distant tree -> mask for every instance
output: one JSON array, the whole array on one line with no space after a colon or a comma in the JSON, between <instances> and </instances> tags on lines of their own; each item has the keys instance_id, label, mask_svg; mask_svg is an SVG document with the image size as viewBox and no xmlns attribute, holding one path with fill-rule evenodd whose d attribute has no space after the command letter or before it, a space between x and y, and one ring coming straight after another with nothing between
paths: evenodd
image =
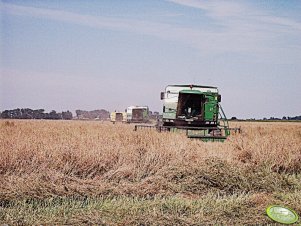
<instances>
[{"instance_id":1,"label":"distant tree","mask_svg":"<svg viewBox=\"0 0 301 226\"><path fill-rule=\"evenodd\" d=\"M33 116L33 112L35 112L31 109L27 108L19 110L21 111L21 115L20 118L23 119L31 119L35 118Z\"/></svg>"},{"instance_id":2,"label":"distant tree","mask_svg":"<svg viewBox=\"0 0 301 226\"><path fill-rule=\"evenodd\" d=\"M231 117L231 120L237 120L237 117Z\"/></svg>"},{"instance_id":3,"label":"distant tree","mask_svg":"<svg viewBox=\"0 0 301 226\"><path fill-rule=\"evenodd\" d=\"M75 113L76 111L76 115L79 119L80 115L82 115L82 110L76 110Z\"/></svg>"},{"instance_id":4,"label":"distant tree","mask_svg":"<svg viewBox=\"0 0 301 226\"><path fill-rule=\"evenodd\" d=\"M10 118L10 111L8 110L6 110L1 113L1 118L7 119Z\"/></svg>"},{"instance_id":5,"label":"distant tree","mask_svg":"<svg viewBox=\"0 0 301 226\"><path fill-rule=\"evenodd\" d=\"M21 119L22 117L22 113L21 109L18 108L10 111L11 118L17 119Z\"/></svg>"},{"instance_id":6,"label":"distant tree","mask_svg":"<svg viewBox=\"0 0 301 226\"><path fill-rule=\"evenodd\" d=\"M71 120L73 117L72 112L68 111L64 112L63 110L62 115L62 119L67 120Z\"/></svg>"},{"instance_id":7,"label":"distant tree","mask_svg":"<svg viewBox=\"0 0 301 226\"><path fill-rule=\"evenodd\" d=\"M46 119L53 119L54 120L61 119L61 115L55 112L57 111L53 110L49 113L47 114L46 115Z\"/></svg>"},{"instance_id":8,"label":"distant tree","mask_svg":"<svg viewBox=\"0 0 301 226\"><path fill-rule=\"evenodd\" d=\"M294 117L288 117L289 120L301 120L301 116L296 116Z\"/></svg>"},{"instance_id":9,"label":"distant tree","mask_svg":"<svg viewBox=\"0 0 301 226\"><path fill-rule=\"evenodd\" d=\"M34 110L33 113L33 118L36 119L44 119L45 118L45 114L44 111L46 110L42 109L36 109L38 110Z\"/></svg>"}]
</instances>

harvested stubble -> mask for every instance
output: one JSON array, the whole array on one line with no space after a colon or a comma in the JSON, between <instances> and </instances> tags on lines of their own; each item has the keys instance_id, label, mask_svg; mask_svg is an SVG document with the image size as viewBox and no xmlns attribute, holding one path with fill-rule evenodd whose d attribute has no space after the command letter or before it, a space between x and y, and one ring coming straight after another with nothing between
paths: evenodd
<instances>
[{"instance_id":1,"label":"harvested stubble","mask_svg":"<svg viewBox=\"0 0 301 226\"><path fill-rule=\"evenodd\" d=\"M176 224L227 223L257 223L261 224L270 222L264 214L265 207L269 204L286 204L301 214L301 123L240 123L234 126L241 126L244 133L231 136L225 143L213 143L187 139L183 134L167 133L158 133L154 131L133 131L133 126L129 125L94 122L66 121L0 121L0 210L0 221L4 223L23 224L53 223L60 224L86 223L105 224Z\"/></svg>"}]
</instances>

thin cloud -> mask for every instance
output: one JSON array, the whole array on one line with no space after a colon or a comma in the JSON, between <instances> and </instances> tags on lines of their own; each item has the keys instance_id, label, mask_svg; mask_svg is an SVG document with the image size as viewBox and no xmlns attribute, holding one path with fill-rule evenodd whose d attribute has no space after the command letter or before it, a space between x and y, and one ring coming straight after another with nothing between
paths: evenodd
<instances>
[{"instance_id":1,"label":"thin cloud","mask_svg":"<svg viewBox=\"0 0 301 226\"><path fill-rule=\"evenodd\" d=\"M227 2L219 1L212 1L188 0L167 0L167 1L175 3L181 5L200 9L205 11L209 16L214 17L227 17L232 16L243 13L245 11L246 11L247 7L241 4L239 4L235 2L225 1Z\"/></svg>"},{"instance_id":2,"label":"thin cloud","mask_svg":"<svg viewBox=\"0 0 301 226\"><path fill-rule=\"evenodd\" d=\"M245 2L243 3L240 1L217 1L213 0L209 1L197 0L168 0L166 1L185 6L195 8L203 10L206 14L213 19L218 20L223 20L227 19L231 21L231 19L235 20L239 19L243 22L244 21L256 23L259 27L269 25L276 25L285 26L286 29L290 29L301 30L301 24L294 20L281 17L273 16L266 12L259 9L253 7Z\"/></svg>"},{"instance_id":3,"label":"thin cloud","mask_svg":"<svg viewBox=\"0 0 301 226\"><path fill-rule=\"evenodd\" d=\"M301 23L290 18L282 17L273 15L269 12L256 8L244 1L219 1L213 0L209 1L197 0L166 0L166 1L187 7L198 9L204 13L215 24L221 26L220 30L209 36L213 43L217 44L218 48L223 52L227 51L236 52L242 52L252 54L263 60L263 58L267 59L269 62L272 58L274 63L283 63L288 62L287 58L279 56L278 59L274 56L281 52L281 55L290 56L294 58L300 58L300 53L301 43L297 41L291 42L287 40L301 40Z\"/></svg>"},{"instance_id":4,"label":"thin cloud","mask_svg":"<svg viewBox=\"0 0 301 226\"><path fill-rule=\"evenodd\" d=\"M2 4L2 8L6 13L20 16L24 16L40 18L44 18L57 21L71 23L98 29L102 29L119 30L136 33L150 35L169 40L172 39L181 39L181 34L188 34L192 36L198 35L200 33L194 29L174 27L168 24L143 21L127 19L112 18L108 17L86 15L58 10L52 10L48 9L31 7L14 5L12 4Z\"/></svg>"},{"instance_id":5,"label":"thin cloud","mask_svg":"<svg viewBox=\"0 0 301 226\"><path fill-rule=\"evenodd\" d=\"M275 44L279 35L285 35L289 33L294 35L300 37L300 23L287 18L276 17L252 8L248 5L237 2L212 1L182 0L169 0L167 1L186 6L197 8L204 11L206 15L220 25L220 27L211 26L210 29L200 28L196 25L193 27L186 27L165 23L144 21L131 19L123 19L111 17L85 15L66 11L15 5L6 3L1 4L2 8L6 13L15 15L41 18L90 27L96 29L105 29L121 31L153 36L168 41L173 40L197 49L203 54L211 55L229 52L238 52L256 55L262 57L262 52L270 52L273 56L273 52L278 48ZM293 43L292 46L297 46Z\"/></svg>"}]
</instances>

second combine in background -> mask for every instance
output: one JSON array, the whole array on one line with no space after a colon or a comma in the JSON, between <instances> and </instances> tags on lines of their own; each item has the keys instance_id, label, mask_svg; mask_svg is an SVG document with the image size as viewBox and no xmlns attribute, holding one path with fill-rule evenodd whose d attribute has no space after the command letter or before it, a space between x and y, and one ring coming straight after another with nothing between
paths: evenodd
<instances>
[{"instance_id":1,"label":"second combine in background","mask_svg":"<svg viewBox=\"0 0 301 226\"><path fill-rule=\"evenodd\" d=\"M148 106L129 106L126 110L127 118L127 122L130 123L145 123L149 122L149 110Z\"/></svg>"}]
</instances>

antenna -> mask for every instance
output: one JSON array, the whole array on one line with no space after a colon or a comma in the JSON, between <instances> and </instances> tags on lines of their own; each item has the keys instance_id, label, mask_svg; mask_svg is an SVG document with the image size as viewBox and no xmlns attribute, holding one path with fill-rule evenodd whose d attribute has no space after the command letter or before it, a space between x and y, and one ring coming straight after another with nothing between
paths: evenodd
<instances>
[{"instance_id":1,"label":"antenna","mask_svg":"<svg viewBox=\"0 0 301 226\"><path fill-rule=\"evenodd\" d=\"M195 75L191 76L193 77L192 81L193 79L193 84L196 84L196 76Z\"/></svg>"}]
</instances>

